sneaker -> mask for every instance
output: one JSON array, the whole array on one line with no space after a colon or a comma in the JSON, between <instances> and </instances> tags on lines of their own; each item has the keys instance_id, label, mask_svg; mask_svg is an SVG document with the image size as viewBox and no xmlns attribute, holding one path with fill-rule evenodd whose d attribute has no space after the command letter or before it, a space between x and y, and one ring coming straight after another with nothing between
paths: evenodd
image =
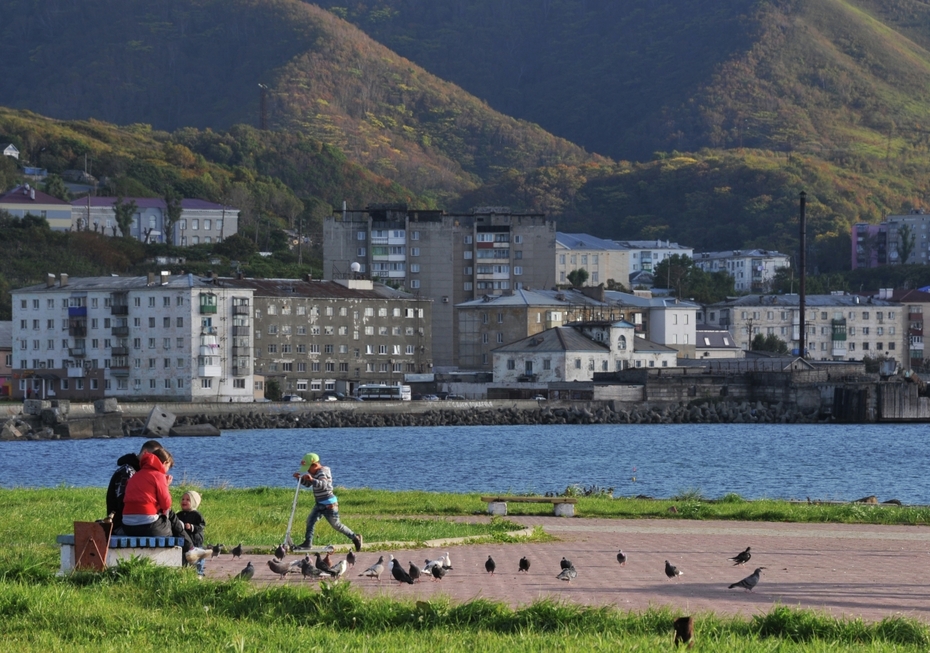
<instances>
[{"instance_id":1,"label":"sneaker","mask_svg":"<svg viewBox=\"0 0 930 653\"><path fill-rule=\"evenodd\" d=\"M363 543L363 539L360 534L356 534L352 539L352 541L355 547L356 551L361 551Z\"/></svg>"},{"instance_id":2,"label":"sneaker","mask_svg":"<svg viewBox=\"0 0 930 653\"><path fill-rule=\"evenodd\" d=\"M302 543L293 547L292 550L300 550L309 549L312 547L312 543L308 540L306 538Z\"/></svg>"}]
</instances>

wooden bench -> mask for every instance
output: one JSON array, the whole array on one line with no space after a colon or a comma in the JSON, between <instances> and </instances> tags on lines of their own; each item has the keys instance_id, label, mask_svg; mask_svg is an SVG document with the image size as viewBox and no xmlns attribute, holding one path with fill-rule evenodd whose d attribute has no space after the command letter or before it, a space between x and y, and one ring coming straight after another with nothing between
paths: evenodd
<instances>
[{"instance_id":1,"label":"wooden bench","mask_svg":"<svg viewBox=\"0 0 930 653\"><path fill-rule=\"evenodd\" d=\"M570 517L574 516L574 507L577 502L577 498L561 497L538 497L516 496L490 496L486 497L480 497L482 501L488 503L488 512L492 515L507 515L507 502L524 503L548 503L553 504L555 516L559 516Z\"/></svg>"},{"instance_id":2,"label":"wooden bench","mask_svg":"<svg viewBox=\"0 0 930 653\"><path fill-rule=\"evenodd\" d=\"M108 566L115 566L121 561L133 558L148 558L156 565L176 567L182 566L182 554L183 538L167 537L134 537L119 535L106 537L106 532L94 522L75 522L75 534L57 535L56 542L61 546L59 575L63 575L77 569L93 569L100 570Z\"/></svg>"}]
</instances>

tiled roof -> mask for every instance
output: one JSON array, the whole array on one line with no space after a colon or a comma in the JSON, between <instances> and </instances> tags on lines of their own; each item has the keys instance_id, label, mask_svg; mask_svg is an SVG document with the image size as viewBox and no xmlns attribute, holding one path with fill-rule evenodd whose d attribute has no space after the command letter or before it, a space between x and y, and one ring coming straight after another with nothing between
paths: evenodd
<instances>
[{"instance_id":1,"label":"tiled roof","mask_svg":"<svg viewBox=\"0 0 930 653\"><path fill-rule=\"evenodd\" d=\"M50 204L57 205L68 206L69 203L34 188L21 185L1 195L0 196L0 205ZM35 197L30 196L34 192Z\"/></svg>"},{"instance_id":2,"label":"tiled roof","mask_svg":"<svg viewBox=\"0 0 930 653\"><path fill-rule=\"evenodd\" d=\"M556 327L503 346L494 350L496 352L550 352L583 351L605 352L610 350L605 344L595 342L571 327Z\"/></svg>"}]
</instances>

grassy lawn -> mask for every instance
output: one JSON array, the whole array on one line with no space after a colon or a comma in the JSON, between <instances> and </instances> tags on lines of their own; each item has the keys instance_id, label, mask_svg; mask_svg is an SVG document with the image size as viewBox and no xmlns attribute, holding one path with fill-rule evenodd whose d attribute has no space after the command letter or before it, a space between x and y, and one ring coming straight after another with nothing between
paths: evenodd
<instances>
[{"instance_id":1,"label":"grassy lawn","mask_svg":"<svg viewBox=\"0 0 930 653\"><path fill-rule=\"evenodd\" d=\"M70 651L419 651L667 651L671 646L673 613L663 609L630 614L611 607L588 607L544 601L517 608L481 599L458 605L443 599L421 602L362 597L348 582L335 586L311 583L266 587L235 581L197 580L194 570L157 568L137 560L101 574L79 573L59 579L55 535L71 531L71 521L95 519L103 514L103 489L54 488L0 490L5 519L0 520L0 649L29 652L59 649ZM930 646L930 628L906 618L891 618L877 624L835 619L807 611L779 608L751 619L696 615L697 642L693 651L927 651ZM502 541L517 526L502 519L483 524L461 524L447 518L485 512L478 495L340 490L341 517L370 540L421 540L475 534ZM669 518L923 524L929 519L924 508L802 505L763 501L745 502L734 496L711 502L694 492L665 501L579 497L579 515L619 518ZM245 490L204 489L201 509L207 520L207 540L271 549L283 537L294 493L288 490L261 488ZM549 505L511 504L512 513L551 514ZM343 542L326 524L320 524L318 543ZM300 534L309 505L302 494L294 527Z\"/></svg>"}]
</instances>

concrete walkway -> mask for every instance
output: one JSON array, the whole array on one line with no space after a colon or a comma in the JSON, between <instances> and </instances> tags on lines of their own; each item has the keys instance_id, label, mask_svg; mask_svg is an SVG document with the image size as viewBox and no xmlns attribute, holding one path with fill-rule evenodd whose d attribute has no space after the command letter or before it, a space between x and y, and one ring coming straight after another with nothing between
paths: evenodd
<instances>
[{"instance_id":1,"label":"concrete walkway","mask_svg":"<svg viewBox=\"0 0 930 653\"><path fill-rule=\"evenodd\" d=\"M767 613L776 604L820 610L834 616L875 621L893 615L904 615L930 623L930 574L923 566L930 561L930 527L667 520L621 520L510 516L511 520L526 526L539 525L560 541L550 543L461 545L442 549L406 549L391 551L406 567L411 560L422 566L423 561L449 551L454 569L439 583L426 579L413 586L396 583L386 571L380 583L357 575L376 561L380 552L367 542L355 568L346 575L366 594L421 599L444 594L457 603L480 597L520 606L544 598L590 605L612 605L621 609L640 611L652 606L667 606L687 614L706 612L748 616ZM312 583L296 575L281 581L266 565L271 556L247 555L241 561L225 554L207 563L207 576L223 580L238 572L250 558L257 569L253 583ZM760 566L767 567L753 592L727 588ZM579 575L570 584L556 579L563 555L573 561ZM753 559L744 567L735 567L727 559L751 545ZM663 571L666 558L684 572L680 579L668 580ZM532 563L528 575L517 572L520 557L526 555ZM490 554L498 567L494 576L485 573L484 562ZM621 546L630 558L623 568L615 560Z\"/></svg>"}]
</instances>

